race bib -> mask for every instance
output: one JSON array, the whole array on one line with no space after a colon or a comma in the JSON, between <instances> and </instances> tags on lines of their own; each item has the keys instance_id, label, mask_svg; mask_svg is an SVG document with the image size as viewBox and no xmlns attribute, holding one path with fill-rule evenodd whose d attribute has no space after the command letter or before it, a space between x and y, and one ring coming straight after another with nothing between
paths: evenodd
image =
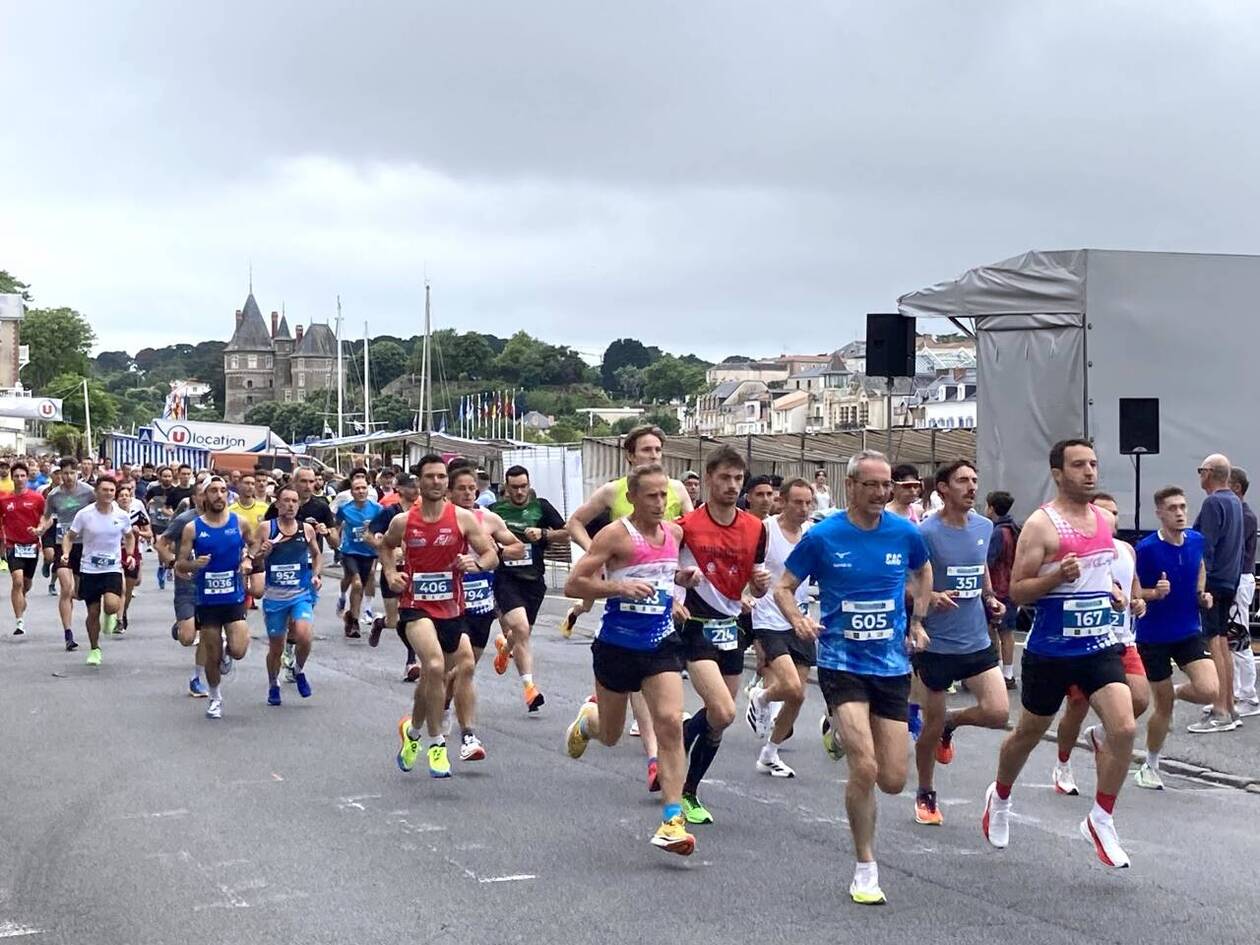
<instances>
[{"instance_id":1,"label":"race bib","mask_svg":"<svg viewBox=\"0 0 1260 945\"><path fill-rule=\"evenodd\" d=\"M301 586L301 577L302 565L298 563L275 565L269 568L269 583L275 587L296 588Z\"/></svg>"},{"instance_id":2,"label":"race bib","mask_svg":"<svg viewBox=\"0 0 1260 945\"><path fill-rule=\"evenodd\" d=\"M454 599L454 584L453 571L418 573L412 575L412 599L419 601L427 601L431 602L448 601Z\"/></svg>"},{"instance_id":3,"label":"race bib","mask_svg":"<svg viewBox=\"0 0 1260 945\"><path fill-rule=\"evenodd\" d=\"M957 599L972 599L980 596L983 588L984 565L973 565L969 566L950 566L946 567L947 589L956 592Z\"/></svg>"},{"instance_id":4,"label":"race bib","mask_svg":"<svg viewBox=\"0 0 1260 945\"><path fill-rule=\"evenodd\" d=\"M68 530L68 526L64 525L60 522L56 524L55 536L57 541L60 542Z\"/></svg>"},{"instance_id":5,"label":"race bib","mask_svg":"<svg viewBox=\"0 0 1260 945\"><path fill-rule=\"evenodd\" d=\"M720 651L730 651L738 648L738 627L734 618L727 619L711 620L703 622L703 630L706 641Z\"/></svg>"},{"instance_id":6,"label":"race bib","mask_svg":"<svg viewBox=\"0 0 1260 945\"><path fill-rule=\"evenodd\" d=\"M29 559L37 557L38 553L38 547L34 544L20 544L13 547L13 551L14 557L24 559Z\"/></svg>"},{"instance_id":7,"label":"race bib","mask_svg":"<svg viewBox=\"0 0 1260 945\"><path fill-rule=\"evenodd\" d=\"M237 589L235 581L236 571L207 571L203 571L203 592L204 596L233 595Z\"/></svg>"},{"instance_id":8,"label":"race bib","mask_svg":"<svg viewBox=\"0 0 1260 945\"><path fill-rule=\"evenodd\" d=\"M489 577L482 577L470 579L466 578L463 584L465 606L468 611L476 613L484 613L494 610L493 586Z\"/></svg>"},{"instance_id":9,"label":"race bib","mask_svg":"<svg viewBox=\"0 0 1260 945\"><path fill-rule=\"evenodd\" d=\"M94 554L89 557L89 563L96 568L113 568L117 565L118 556L113 554Z\"/></svg>"},{"instance_id":10,"label":"race bib","mask_svg":"<svg viewBox=\"0 0 1260 945\"><path fill-rule=\"evenodd\" d=\"M895 601L889 599L868 601L846 600L842 602L843 633L845 639L859 642L891 639L894 633L893 619L895 610Z\"/></svg>"},{"instance_id":11,"label":"race bib","mask_svg":"<svg viewBox=\"0 0 1260 945\"><path fill-rule=\"evenodd\" d=\"M1112 609L1109 595L1082 599L1069 599L1063 601L1063 635L1072 638L1089 638L1103 636L1111 633L1112 623Z\"/></svg>"},{"instance_id":12,"label":"race bib","mask_svg":"<svg viewBox=\"0 0 1260 945\"><path fill-rule=\"evenodd\" d=\"M656 581L653 596L642 600L618 599L618 608L621 612L659 616L664 614L668 609L672 609L672 582Z\"/></svg>"},{"instance_id":13,"label":"race bib","mask_svg":"<svg viewBox=\"0 0 1260 945\"><path fill-rule=\"evenodd\" d=\"M352 541L358 543L363 543L365 534L367 529L367 525L360 525L353 528L351 532Z\"/></svg>"},{"instance_id":14,"label":"race bib","mask_svg":"<svg viewBox=\"0 0 1260 945\"><path fill-rule=\"evenodd\" d=\"M521 567L528 566L533 564L533 558L534 546L530 544L525 544L525 553L522 558L513 560L505 559L503 563L505 567Z\"/></svg>"}]
</instances>

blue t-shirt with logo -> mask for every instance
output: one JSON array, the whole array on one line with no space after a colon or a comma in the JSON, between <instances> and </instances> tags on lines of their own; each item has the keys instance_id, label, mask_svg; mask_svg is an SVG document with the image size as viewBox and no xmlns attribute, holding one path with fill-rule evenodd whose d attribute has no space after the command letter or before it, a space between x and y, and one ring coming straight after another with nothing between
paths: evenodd
<instances>
[{"instance_id":1,"label":"blue t-shirt with logo","mask_svg":"<svg viewBox=\"0 0 1260 945\"><path fill-rule=\"evenodd\" d=\"M341 553L366 557L375 557L377 553L375 548L364 539L371 528L373 521L382 511L382 507L374 500L367 500L361 507L352 501L342 506L336 514L336 519L342 526L340 548Z\"/></svg>"},{"instance_id":2,"label":"blue t-shirt with logo","mask_svg":"<svg viewBox=\"0 0 1260 945\"><path fill-rule=\"evenodd\" d=\"M1141 540L1136 547L1136 572L1140 585L1146 589L1153 589L1158 582L1161 574L1165 574L1170 584L1170 593L1164 599L1147 601L1145 615L1135 623L1135 637L1139 644L1169 644L1195 636L1201 632L1200 614L1198 602L1198 577L1204 558L1205 539L1198 531L1188 529L1183 532L1183 544L1175 545L1162 539L1158 530Z\"/></svg>"},{"instance_id":3,"label":"blue t-shirt with logo","mask_svg":"<svg viewBox=\"0 0 1260 945\"><path fill-rule=\"evenodd\" d=\"M954 608L932 609L924 622L930 638L928 652L943 654L964 654L977 652L991 646L987 618L982 599L988 550L993 524L988 518L969 510L965 526L960 528L947 524L941 514L932 515L920 527L920 532L928 548L933 572L933 589L938 592L954 591Z\"/></svg>"},{"instance_id":4,"label":"blue t-shirt with logo","mask_svg":"<svg viewBox=\"0 0 1260 945\"><path fill-rule=\"evenodd\" d=\"M838 512L806 531L786 561L786 567L799 581L814 580L819 588L823 630L818 639L818 667L880 677L908 675L911 666L904 645L907 623L905 592L907 571L920 569L928 560L927 546L914 523L884 511L876 527L868 531L851 524L847 512Z\"/></svg>"}]
</instances>

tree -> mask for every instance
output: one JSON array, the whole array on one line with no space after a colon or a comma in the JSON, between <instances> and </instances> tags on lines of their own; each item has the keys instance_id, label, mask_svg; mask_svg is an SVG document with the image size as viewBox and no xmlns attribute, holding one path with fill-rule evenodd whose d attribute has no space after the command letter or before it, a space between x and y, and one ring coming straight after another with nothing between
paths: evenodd
<instances>
[{"instance_id":1,"label":"tree","mask_svg":"<svg viewBox=\"0 0 1260 945\"><path fill-rule=\"evenodd\" d=\"M32 309L26 314L20 329L22 341L30 346L31 360L24 373L27 385L38 393L45 393L46 386L57 376L67 374L86 376L89 372L88 354L97 337L87 320L77 311L65 307L50 309Z\"/></svg>"},{"instance_id":2,"label":"tree","mask_svg":"<svg viewBox=\"0 0 1260 945\"><path fill-rule=\"evenodd\" d=\"M556 423L547 431L549 439L554 443L567 443L579 441L582 435L576 427L561 423Z\"/></svg>"},{"instance_id":3,"label":"tree","mask_svg":"<svg viewBox=\"0 0 1260 945\"><path fill-rule=\"evenodd\" d=\"M706 385L706 365L702 362L689 362L670 355L664 355L642 372L643 388L643 397L654 402L667 402L675 400L683 400L702 391Z\"/></svg>"},{"instance_id":4,"label":"tree","mask_svg":"<svg viewBox=\"0 0 1260 945\"><path fill-rule=\"evenodd\" d=\"M29 303L33 299L28 291L29 285L21 281L4 270L0 270L0 294L15 294L20 295L25 302Z\"/></svg>"},{"instance_id":5,"label":"tree","mask_svg":"<svg viewBox=\"0 0 1260 945\"><path fill-rule=\"evenodd\" d=\"M72 425L64 423L52 423L47 429L45 436L46 440L56 453L63 456L77 453L82 445L83 432L78 428Z\"/></svg>"},{"instance_id":6,"label":"tree","mask_svg":"<svg viewBox=\"0 0 1260 945\"><path fill-rule=\"evenodd\" d=\"M245 424L272 427L280 403L273 401L268 401L251 406L244 415Z\"/></svg>"},{"instance_id":7,"label":"tree","mask_svg":"<svg viewBox=\"0 0 1260 945\"><path fill-rule=\"evenodd\" d=\"M129 371L133 363L131 356L125 351L106 351L99 354L94 358L92 366L94 373L116 373Z\"/></svg>"},{"instance_id":8,"label":"tree","mask_svg":"<svg viewBox=\"0 0 1260 945\"><path fill-rule=\"evenodd\" d=\"M394 395L384 395L373 399L371 410L373 426L385 431L410 430L415 429L415 411L409 402L402 398Z\"/></svg>"},{"instance_id":9,"label":"tree","mask_svg":"<svg viewBox=\"0 0 1260 945\"><path fill-rule=\"evenodd\" d=\"M370 373L375 389L379 390L406 372L408 364L407 354L402 345L397 341L373 339L369 349Z\"/></svg>"},{"instance_id":10,"label":"tree","mask_svg":"<svg viewBox=\"0 0 1260 945\"><path fill-rule=\"evenodd\" d=\"M66 421L81 429L85 428L85 416L83 398L83 375L64 373L57 376L41 388L45 396L63 399L63 415ZM91 413L91 423L94 434L114 428L119 419L119 400L107 390L99 380L88 379L88 403Z\"/></svg>"},{"instance_id":11,"label":"tree","mask_svg":"<svg viewBox=\"0 0 1260 945\"><path fill-rule=\"evenodd\" d=\"M721 363L724 364L745 363L754 360L750 357L741 355L732 355L723 359Z\"/></svg>"},{"instance_id":12,"label":"tree","mask_svg":"<svg viewBox=\"0 0 1260 945\"><path fill-rule=\"evenodd\" d=\"M644 386L644 371L637 367L628 365L620 368L616 371L616 388L635 400L639 398Z\"/></svg>"},{"instance_id":13,"label":"tree","mask_svg":"<svg viewBox=\"0 0 1260 945\"><path fill-rule=\"evenodd\" d=\"M625 367L644 368L651 364L654 357L660 354L659 349L646 347L638 340L631 338L623 338L612 341L605 351L600 368L601 382L604 389L611 392L619 391L626 392L624 387L619 386L618 371Z\"/></svg>"},{"instance_id":14,"label":"tree","mask_svg":"<svg viewBox=\"0 0 1260 945\"><path fill-rule=\"evenodd\" d=\"M681 425L676 414L665 412L654 412L646 414L639 422L656 425L668 435L673 436L679 434Z\"/></svg>"}]
</instances>

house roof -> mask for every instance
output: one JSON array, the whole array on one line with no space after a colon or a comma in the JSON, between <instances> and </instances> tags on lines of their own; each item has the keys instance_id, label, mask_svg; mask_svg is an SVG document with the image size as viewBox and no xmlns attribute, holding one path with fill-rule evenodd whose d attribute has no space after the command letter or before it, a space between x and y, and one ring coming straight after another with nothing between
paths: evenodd
<instances>
[{"instance_id":1,"label":"house roof","mask_svg":"<svg viewBox=\"0 0 1260 945\"><path fill-rule=\"evenodd\" d=\"M335 358L337 354L337 343L336 338L330 327L325 323L312 323L303 335L301 340L294 349L293 356L298 357L320 357Z\"/></svg>"},{"instance_id":2,"label":"house roof","mask_svg":"<svg viewBox=\"0 0 1260 945\"><path fill-rule=\"evenodd\" d=\"M224 351L269 351L273 348L269 331L252 292L250 292L242 308L242 317Z\"/></svg>"},{"instance_id":3,"label":"house roof","mask_svg":"<svg viewBox=\"0 0 1260 945\"><path fill-rule=\"evenodd\" d=\"M275 337L276 339L285 340L291 340L292 338L287 322L287 317L282 315Z\"/></svg>"},{"instance_id":4,"label":"house roof","mask_svg":"<svg viewBox=\"0 0 1260 945\"><path fill-rule=\"evenodd\" d=\"M794 374L790 375L789 379L821 377L829 372L829 364L825 363L819 363L811 366Z\"/></svg>"},{"instance_id":5,"label":"house roof","mask_svg":"<svg viewBox=\"0 0 1260 945\"><path fill-rule=\"evenodd\" d=\"M801 405L807 404L809 400L809 396L808 392L801 390L796 390L788 393L774 400L772 404L772 410L789 410Z\"/></svg>"},{"instance_id":6,"label":"house roof","mask_svg":"<svg viewBox=\"0 0 1260 945\"><path fill-rule=\"evenodd\" d=\"M718 401L724 401L734 393L743 382L736 380L727 380L719 383L709 392L709 396L715 397Z\"/></svg>"}]
</instances>

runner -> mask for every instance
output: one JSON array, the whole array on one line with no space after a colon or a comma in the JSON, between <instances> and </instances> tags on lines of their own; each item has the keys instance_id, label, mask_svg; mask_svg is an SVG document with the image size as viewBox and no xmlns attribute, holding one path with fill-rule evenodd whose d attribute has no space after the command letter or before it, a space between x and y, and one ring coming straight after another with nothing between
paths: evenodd
<instances>
[{"instance_id":1,"label":"runner","mask_svg":"<svg viewBox=\"0 0 1260 945\"><path fill-rule=\"evenodd\" d=\"M191 492L185 493L182 488L175 485L175 471L169 466L164 465L158 471L158 479L147 488L145 501L151 521L157 534L162 534L176 515L182 501L186 498L191 499ZM171 576L170 569L174 561L166 566L158 566L157 577L159 589L164 589L167 581ZM188 469L190 479L191 470Z\"/></svg>"},{"instance_id":2,"label":"runner","mask_svg":"<svg viewBox=\"0 0 1260 945\"><path fill-rule=\"evenodd\" d=\"M489 507L523 545L523 556L503 559L495 576L495 596L500 614L499 622L505 633L496 638L495 672L505 674L509 659L514 661L523 686L523 699L529 712L537 712L546 700L534 682L531 634L546 593L544 554L552 538L565 539L568 535L564 519L549 501L533 493L527 468L517 465L509 468L504 475L503 493L505 497Z\"/></svg>"},{"instance_id":3,"label":"runner","mask_svg":"<svg viewBox=\"0 0 1260 945\"><path fill-rule=\"evenodd\" d=\"M256 474L247 472L235 476L235 497L227 509L250 527L251 534L259 534L269 503L264 499L258 498L258 486ZM247 609L257 609L257 604L252 594L247 594L246 603Z\"/></svg>"},{"instance_id":4,"label":"runner","mask_svg":"<svg viewBox=\"0 0 1260 945\"><path fill-rule=\"evenodd\" d=\"M1003 616L999 619L990 618L990 625L999 647L1002 671L1006 688L1009 692L1017 688L1014 676L1014 634L1018 612L1009 595L1010 577L1020 529L1009 514L1015 500L1008 491L989 492L986 498L986 515L995 527L990 541L988 563L990 579L994 593L1003 605Z\"/></svg>"},{"instance_id":5,"label":"runner","mask_svg":"<svg viewBox=\"0 0 1260 945\"><path fill-rule=\"evenodd\" d=\"M789 737L804 700L810 669L816 665L816 646L813 641L799 639L770 593L755 600L752 616L753 635L766 664L763 673L766 685L754 687L750 692L747 719L755 734L766 740L756 761L756 770L780 778L794 778L796 773L778 757L779 746ZM789 479L781 487L784 509L779 515L766 519L766 566L774 584L784 575L786 559L808 529L815 504L813 488L803 479ZM808 607L808 584L802 582L794 594L799 609ZM776 717L773 709L776 704L781 706Z\"/></svg>"},{"instance_id":6,"label":"runner","mask_svg":"<svg viewBox=\"0 0 1260 945\"><path fill-rule=\"evenodd\" d=\"M1150 702L1150 687L1135 643L1134 618L1140 618L1146 608L1135 573L1135 551L1129 544L1117 538L1114 542L1116 554L1112 564L1112 577L1129 597L1129 607L1122 611L1111 611L1111 623L1118 642L1125 646L1123 657L1126 681L1130 691L1135 721L1145 712ZM1089 709L1089 702L1077 688L1069 691L1067 706L1060 717L1057 732L1058 759L1051 776L1056 793L1073 796L1079 794L1070 763L1070 757L1080 735L1082 726ZM1112 495L1098 492L1093 499L1094 505L1108 514L1113 531L1119 519L1118 504ZM1084 730L1086 745L1093 750L1102 742L1095 724Z\"/></svg>"},{"instance_id":7,"label":"runner","mask_svg":"<svg viewBox=\"0 0 1260 945\"><path fill-rule=\"evenodd\" d=\"M628 500L628 479L624 477L603 485L569 517L565 527L571 541L584 550L590 547L592 537L587 528L598 520L612 520L629 514L631 506ZM629 468L661 463L666 434L658 427L643 424L628 432L623 443L623 455ZM637 730L647 759L647 782L649 791L659 790L657 744L651 721L651 715L641 693L631 693L630 703ZM694 509L685 485L671 478L669 495L664 515L665 520L674 521ZM563 638L570 638L576 618L590 610L594 602L583 600L569 609L559 628Z\"/></svg>"},{"instance_id":8,"label":"runner","mask_svg":"<svg viewBox=\"0 0 1260 945\"><path fill-rule=\"evenodd\" d=\"M659 741L659 774L663 804L662 821L650 841L655 847L681 855L691 855L695 839L686 831L681 796L684 767L682 728L684 645L672 619L674 586L695 587L700 577L695 568L680 568L679 551L682 529L676 524L661 521L671 497L671 483L659 463L638 467L628 475L627 495L633 507L630 515L600 532L570 573L564 594L585 599L606 598L605 612L591 649L596 695L583 704L566 733L566 749L571 758L580 758L592 738L609 747L616 745L624 729L629 692L642 692Z\"/></svg>"},{"instance_id":9,"label":"runner","mask_svg":"<svg viewBox=\"0 0 1260 945\"><path fill-rule=\"evenodd\" d=\"M50 524L45 527L44 523L52 520L46 511L46 517L40 522L41 534L41 548L43 556L42 576L49 580L48 593L51 597L56 595L58 581L55 564L57 556L57 537L55 524ZM50 468L48 482L39 490L44 499L46 508L49 494L60 485L62 480L60 466Z\"/></svg>"},{"instance_id":10,"label":"runner","mask_svg":"<svg viewBox=\"0 0 1260 945\"><path fill-rule=\"evenodd\" d=\"M922 494L922 482L917 468L911 464L900 464L892 469L892 496L887 506L888 511L917 525L921 522L920 501ZM927 692L917 674L912 674L908 716L908 732L916 744L923 727L921 706L927 697ZM949 693L955 691L951 683Z\"/></svg>"},{"instance_id":11,"label":"runner","mask_svg":"<svg viewBox=\"0 0 1260 945\"><path fill-rule=\"evenodd\" d=\"M764 522L772 512L775 491L769 475L760 475L752 478L746 491L746 510L759 520Z\"/></svg>"},{"instance_id":12,"label":"runner","mask_svg":"<svg viewBox=\"0 0 1260 945\"><path fill-rule=\"evenodd\" d=\"M684 487L693 507L698 507L701 503L701 495L702 479L698 472L689 469L684 472L681 478Z\"/></svg>"},{"instance_id":13,"label":"runner","mask_svg":"<svg viewBox=\"0 0 1260 945\"><path fill-rule=\"evenodd\" d=\"M1239 583L1229 618L1229 641L1234 667L1234 712L1240 719L1260 715L1260 696L1257 692L1256 679L1256 667L1250 629L1250 616L1256 588L1255 566L1258 534L1260 523L1245 499L1249 486L1249 476L1243 467L1232 466L1229 481L1230 488L1240 500L1243 518L1244 545Z\"/></svg>"},{"instance_id":14,"label":"runner","mask_svg":"<svg viewBox=\"0 0 1260 945\"><path fill-rule=\"evenodd\" d=\"M40 534L39 526L44 516L45 500L39 492L28 488L29 467L23 461L13 462L10 472L13 483L13 491L0 497L0 517L11 584L11 602L15 617L14 636L20 637L25 634L24 617L39 555Z\"/></svg>"},{"instance_id":15,"label":"runner","mask_svg":"<svg viewBox=\"0 0 1260 945\"><path fill-rule=\"evenodd\" d=\"M349 602L343 617L344 633L347 638L358 639L361 634L359 628L360 610L366 589L372 583L377 559L375 550L367 537L372 522L382 510L382 506L369 497L369 484L365 474L358 474L351 479L350 488L351 497L334 514L341 540L339 544L343 574L338 606L341 610L348 591Z\"/></svg>"},{"instance_id":16,"label":"runner","mask_svg":"<svg viewBox=\"0 0 1260 945\"><path fill-rule=\"evenodd\" d=\"M1097 790L1093 807L1079 828L1105 866L1123 868L1131 864L1120 844L1112 814L1127 771L1135 730L1131 694L1125 682L1123 650L1112 629L1110 611L1127 607L1127 596L1112 578L1112 562L1116 554L1108 515L1090 504L1096 489L1098 463L1092 444L1082 438L1056 442L1048 455L1057 496L1030 516L1021 532L1012 574L1011 597L1019 605L1035 605L1035 614L1022 661L1021 714L1015 730L1002 742L995 781L986 790L982 829L991 846L1004 849L1009 843L1010 794L1017 777L1074 684L1083 692L1102 721L1106 739L1097 752Z\"/></svg>"},{"instance_id":17,"label":"runner","mask_svg":"<svg viewBox=\"0 0 1260 945\"><path fill-rule=\"evenodd\" d=\"M176 575L173 579L173 604L175 620L171 628L171 637L185 646L194 646L194 675L188 681L188 695L194 698L206 698L208 694L205 677L206 647L196 629L196 585L192 579ZM199 484L195 489L187 508L173 518L155 542L159 560L159 573L173 567L181 552L185 527L201 514L204 496L204 485Z\"/></svg>"},{"instance_id":18,"label":"runner","mask_svg":"<svg viewBox=\"0 0 1260 945\"><path fill-rule=\"evenodd\" d=\"M95 501L95 493L92 488L78 481L78 463L68 458L61 461L61 484L50 491L46 498L45 517L38 528L42 531L55 521L54 540L58 548L78 512ZM64 632L65 649L70 652L78 648L72 632L73 606L78 593L78 581L82 548L80 543L73 543L68 559L58 556L56 566L56 578L59 590L58 610Z\"/></svg>"},{"instance_id":19,"label":"runner","mask_svg":"<svg viewBox=\"0 0 1260 945\"><path fill-rule=\"evenodd\" d=\"M927 519L919 528L928 550L933 574L932 607L925 621L929 642L925 650L915 655L913 665L924 694L922 731L914 746L919 783L915 804L915 819L918 824L940 825L943 821L934 784L935 763L950 764L955 757L953 734L962 726L1003 729L1009 718L1008 696L999 667L999 657L989 635L989 617L1001 619L1005 609L993 591L986 562L993 526L987 518L973 511L979 481L974 467L968 460L958 460L940 468L935 475L935 490L943 500L941 511ZM947 711L946 691L960 680L977 703L965 709Z\"/></svg>"},{"instance_id":20,"label":"runner","mask_svg":"<svg viewBox=\"0 0 1260 945\"><path fill-rule=\"evenodd\" d=\"M1146 759L1135 774L1137 786L1157 790L1164 788L1159 772L1162 748L1170 727L1175 699L1210 707L1216 700L1218 680L1201 627L1201 611L1212 604L1206 588L1203 535L1188 527L1187 499L1182 489L1171 485L1155 492L1155 511L1161 527L1138 543L1136 550L1136 574L1146 605L1145 615L1136 623L1136 643L1153 698L1153 710L1146 727ZM1186 675L1189 681L1174 687L1171 678L1173 661Z\"/></svg>"},{"instance_id":21,"label":"runner","mask_svg":"<svg viewBox=\"0 0 1260 945\"><path fill-rule=\"evenodd\" d=\"M382 580L381 589L385 612L384 616L375 618L369 637L369 647L376 647L385 628L394 629L406 649L406 658L403 680L414 682L420 678L420 666L403 630L399 623L398 596L386 582ZM396 487L399 498L397 503L385 506L371 525L372 543L380 555L381 539L395 516L409 512L418 500L418 480L409 474L397 476ZM402 564L400 552L395 551L396 566Z\"/></svg>"},{"instance_id":22,"label":"runner","mask_svg":"<svg viewBox=\"0 0 1260 945\"><path fill-rule=\"evenodd\" d=\"M207 719L220 719L222 715L221 677L231 672L234 661L242 659L248 650L249 636L244 606L245 590L242 574L247 574L253 564L246 548L250 537L248 526L227 510L227 484L221 477L211 476L206 484L203 499L203 513L184 527L181 555L176 565L177 575L194 579L197 600L195 618L205 649L205 667L209 692L206 714Z\"/></svg>"},{"instance_id":23,"label":"runner","mask_svg":"<svg viewBox=\"0 0 1260 945\"><path fill-rule=\"evenodd\" d=\"M411 771L420 750L421 729L426 727L429 743L427 752L430 776L438 779L451 776L445 740L441 732L446 673L454 669L460 677L471 673L472 653L465 623L462 581L464 573L491 571L498 563L494 545L472 513L449 502L447 468L441 457L430 454L419 460L421 502L404 515L395 516L381 541L380 554L384 575L400 601L400 625L423 665L416 688L412 714L399 720L398 731L401 743L396 762L402 771ZM394 551L403 548L402 572L398 570Z\"/></svg>"},{"instance_id":24,"label":"runner","mask_svg":"<svg viewBox=\"0 0 1260 945\"><path fill-rule=\"evenodd\" d=\"M130 480L117 483L116 496L116 503L121 510L128 515L136 542L136 555L126 559L124 571L125 594L122 609L113 632L121 634L129 628L128 613L134 590L141 583L142 561L140 540L152 541L153 537L149 519L143 505L134 499L132 482Z\"/></svg>"},{"instance_id":25,"label":"runner","mask_svg":"<svg viewBox=\"0 0 1260 945\"><path fill-rule=\"evenodd\" d=\"M267 703L274 706L282 705L279 678L286 639L291 639L295 647L294 679L300 696L307 699L312 693L304 671L312 645L314 593L318 591L322 579L317 571L321 556L314 527L296 519L300 499L295 487L283 487L276 497L277 517L259 526L255 536L262 561L253 571L250 582L254 598L261 598L268 638L266 662L269 683Z\"/></svg>"},{"instance_id":26,"label":"runner","mask_svg":"<svg viewBox=\"0 0 1260 945\"><path fill-rule=\"evenodd\" d=\"M678 520L684 534L679 558L684 568L697 567L701 575L700 583L686 591L685 602L674 601L675 615L683 620L682 637L691 684L705 705L684 725L684 746L688 756L688 768L682 791L682 806L688 824L710 824L714 818L698 799L699 784L719 751L723 733L735 718L735 696L738 691L744 663L737 623L746 590L757 599L767 594L771 577L765 566L766 532L760 519L735 507L747 468L743 456L729 447L722 447L711 454L705 465L707 503Z\"/></svg>"},{"instance_id":27,"label":"runner","mask_svg":"<svg viewBox=\"0 0 1260 945\"><path fill-rule=\"evenodd\" d=\"M476 698L474 680L475 669L488 643L491 626L498 615L496 608L496 573L492 571L467 573L462 577L467 633L472 650L472 667L466 676L448 673L446 687L443 723L444 734L449 734L451 707L453 703L461 735L460 760L465 761L484 760L485 748L475 731ZM448 475L451 501L459 507L471 512L486 533L496 545L499 558L504 562L522 559L534 549L517 538L497 514L476 504L478 486L475 469L470 465L453 465Z\"/></svg>"},{"instance_id":28,"label":"runner","mask_svg":"<svg viewBox=\"0 0 1260 945\"><path fill-rule=\"evenodd\" d=\"M89 652L86 662L88 666L100 666L102 657L99 642L102 626L102 609L108 618L116 619L121 609L124 590L124 560L130 564L136 556L136 546L130 516L115 505L116 483L109 475L101 474L94 491L95 502L77 512L62 539L62 566L69 567L76 547L80 558L79 598L88 606L85 624L89 641Z\"/></svg>"},{"instance_id":29,"label":"runner","mask_svg":"<svg viewBox=\"0 0 1260 945\"><path fill-rule=\"evenodd\" d=\"M845 510L829 516L806 533L786 560L786 569L775 588L774 599L801 639L818 639L818 680L830 718L824 743L833 760L848 755L848 779L845 789L845 805L857 860L849 892L854 903L884 904L875 857L876 787L893 796L903 790L907 771L910 664L907 652L921 651L929 642L922 623L931 599L932 569L923 539L912 523L885 510L893 486L888 460L879 452L864 449L848 460ZM812 578L819 586L823 625L801 613L794 596L799 585ZM913 614L906 620L907 573L914 576Z\"/></svg>"}]
</instances>

